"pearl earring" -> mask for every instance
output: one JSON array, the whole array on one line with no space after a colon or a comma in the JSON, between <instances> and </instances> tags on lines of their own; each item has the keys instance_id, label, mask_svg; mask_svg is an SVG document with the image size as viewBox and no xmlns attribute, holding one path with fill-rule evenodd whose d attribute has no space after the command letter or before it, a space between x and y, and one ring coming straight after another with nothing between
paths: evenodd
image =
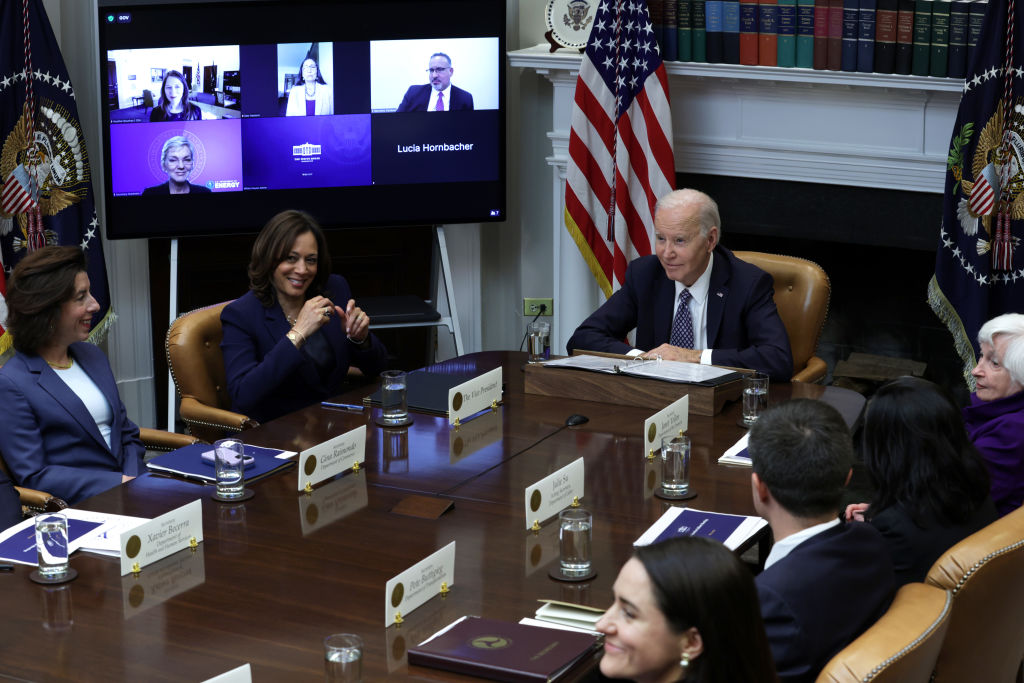
<instances>
[{"instance_id":1,"label":"pearl earring","mask_svg":"<svg viewBox=\"0 0 1024 683\"><path fill-rule=\"evenodd\" d=\"M686 671L690 663L690 657L688 653L682 653L680 661L680 666Z\"/></svg>"}]
</instances>

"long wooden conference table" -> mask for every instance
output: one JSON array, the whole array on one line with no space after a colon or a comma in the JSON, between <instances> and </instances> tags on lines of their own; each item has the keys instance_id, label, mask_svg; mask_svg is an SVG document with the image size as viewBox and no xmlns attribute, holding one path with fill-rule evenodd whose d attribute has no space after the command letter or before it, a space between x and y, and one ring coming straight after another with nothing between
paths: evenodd
<instances>
[{"instance_id":1,"label":"long wooden conference table","mask_svg":"<svg viewBox=\"0 0 1024 683\"><path fill-rule=\"evenodd\" d=\"M242 434L247 443L298 451L366 423L366 467L317 486L311 495L297 492L295 467L251 484L255 497L243 503L221 504L208 499L213 487L149 474L80 503L82 509L152 518L201 497L205 540L195 551L183 550L134 575L121 576L117 559L79 552L71 557L79 578L58 588L31 584L26 566L0 576L0 678L36 681L204 680L249 662L255 681L323 680L323 637L338 632L358 633L365 641L363 679L471 680L462 676L406 664L405 650L461 616L471 614L512 621L532 615L542 597L604 607L611 603L611 587L635 540L671 503L653 496L661 471L644 457L642 430L650 409L524 394L522 365L525 353L485 351L438 364L434 370L468 375L502 366L505 388L502 406L452 430L445 418L414 412L414 424L402 430L383 430L372 422L377 409L352 414L315 405ZM557 524L549 521L536 533L525 530L524 491L529 485L582 456L586 465L584 506L593 513L595 578L584 583L555 582L547 570L558 558ZM691 485L699 495L682 505L728 513L753 514L749 468L718 465L717 458L743 435L736 403L714 418L690 415L688 433L692 440ZM455 580L447 597L437 596L408 615L400 626L384 627L385 582L451 541L456 541ZM843 389L800 384L771 386L773 403L800 396L830 401L853 422L863 409L863 397ZM436 520L400 515L391 509L410 496L442 497L454 506ZM584 425L566 428L564 419L574 412L590 418ZM373 388L363 388L338 399L356 403Z\"/></svg>"}]
</instances>

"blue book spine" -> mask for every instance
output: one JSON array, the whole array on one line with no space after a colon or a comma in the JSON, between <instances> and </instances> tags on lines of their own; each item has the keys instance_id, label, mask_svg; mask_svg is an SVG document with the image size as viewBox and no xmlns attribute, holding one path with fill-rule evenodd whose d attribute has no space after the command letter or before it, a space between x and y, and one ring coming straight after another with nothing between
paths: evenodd
<instances>
[{"instance_id":1,"label":"blue book spine","mask_svg":"<svg viewBox=\"0 0 1024 683\"><path fill-rule=\"evenodd\" d=\"M859 7L859 0L843 0L843 5L841 65L841 71L857 71L857 65Z\"/></svg>"},{"instance_id":2,"label":"blue book spine","mask_svg":"<svg viewBox=\"0 0 1024 683\"><path fill-rule=\"evenodd\" d=\"M705 4L706 36L706 55L708 63L721 63L723 59L723 0L708 0Z\"/></svg>"},{"instance_id":3,"label":"blue book spine","mask_svg":"<svg viewBox=\"0 0 1024 683\"><path fill-rule=\"evenodd\" d=\"M858 42L857 71L872 73L874 69L874 60L876 29L876 14L877 0L859 0L858 27Z\"/></svg>"},{"instance_id":4,"label":"blue book spine","mask_svg":"<svg viewBox=\"0 0 1024 683\"><path fill-rule=\"evenodd\" d=\"M739 34L740 28L740 7L739 0L723 0L723 62L730 64L740 64Z\"/></svg>"}]
</instances>

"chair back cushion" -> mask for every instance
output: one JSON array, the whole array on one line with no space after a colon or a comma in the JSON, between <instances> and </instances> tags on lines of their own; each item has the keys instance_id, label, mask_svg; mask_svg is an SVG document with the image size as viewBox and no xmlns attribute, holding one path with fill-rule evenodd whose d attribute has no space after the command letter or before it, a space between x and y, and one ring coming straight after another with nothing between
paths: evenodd
<instances>
[{"instance_id":1,"label":"chair back cushion","mask_svg":"<svg viewBox=\"0 0 1024 683\"><path fill-rule=\"evenodd\" d=\"M937 683L959 681L1015 681L1024 655L1024 524L1024 508L1020 508L984 528L955 545L937 560L926 577L926 583L950 590L953 594L953 606L950 627L935 669Z\"/></svg>"},{"instance_id":2,"label":"chair back cushion","mask_svg":"<svg viewBox=\"0 0 1024 683\"><path fill-rule=\"evenodd\" d=\"M220 346L222 338L221 311L229 302L224 302L208 307L199 309L182 315L174 321L168 331L166 342L167 361L179 393L183 398L192 398L207 406L230 410L230 398L227 391L223 358Z\"/></svg>"},{"instance_id":3,"label":"chair back cushion","mask_svg":"<svg viewBox=\"0 0 1024 683\"><path fill-rule=\"evenodd\" d=\"M833 657L817 678L817 683L928 683L948 627L952 604L951 592L920 583L909 583L899 589L891 606L878 622Z\"/></svg>"},{"instance_id":4,"label":"chair back cushion","mask_svg":"<svg viewBox=\"0 0 1024 683\"><path fill-rule=\"evenodd\" d=\"M806 367L809 360L814 355L822 328L827 315L830 293L830 282L824 271L818 264L802 258L761 252L737 251L733 254L738 258L754 265L769 273L774 278L774 300L789 337L793 358L794 374Z\"/></svg>"}]
</instances>

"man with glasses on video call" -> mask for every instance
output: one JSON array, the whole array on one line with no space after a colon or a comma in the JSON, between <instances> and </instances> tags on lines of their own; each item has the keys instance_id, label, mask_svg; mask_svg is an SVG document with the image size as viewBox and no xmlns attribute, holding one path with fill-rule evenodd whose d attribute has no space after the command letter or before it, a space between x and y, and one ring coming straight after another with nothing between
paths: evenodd
<instances>
[{"instance_id":1,"label":"man with glasses on video call","mask_svg":"<svg viewBox=\"0 0 1024 683\"><path fill-rule=\"evenodd\" d=\"M473 98L470 93L455 86L450 83L453 72L451 58L445 53L437 52L430 56L428 72L429 84L410 86L396 112L474 110Z\"/></svg>"}]
</instances>

